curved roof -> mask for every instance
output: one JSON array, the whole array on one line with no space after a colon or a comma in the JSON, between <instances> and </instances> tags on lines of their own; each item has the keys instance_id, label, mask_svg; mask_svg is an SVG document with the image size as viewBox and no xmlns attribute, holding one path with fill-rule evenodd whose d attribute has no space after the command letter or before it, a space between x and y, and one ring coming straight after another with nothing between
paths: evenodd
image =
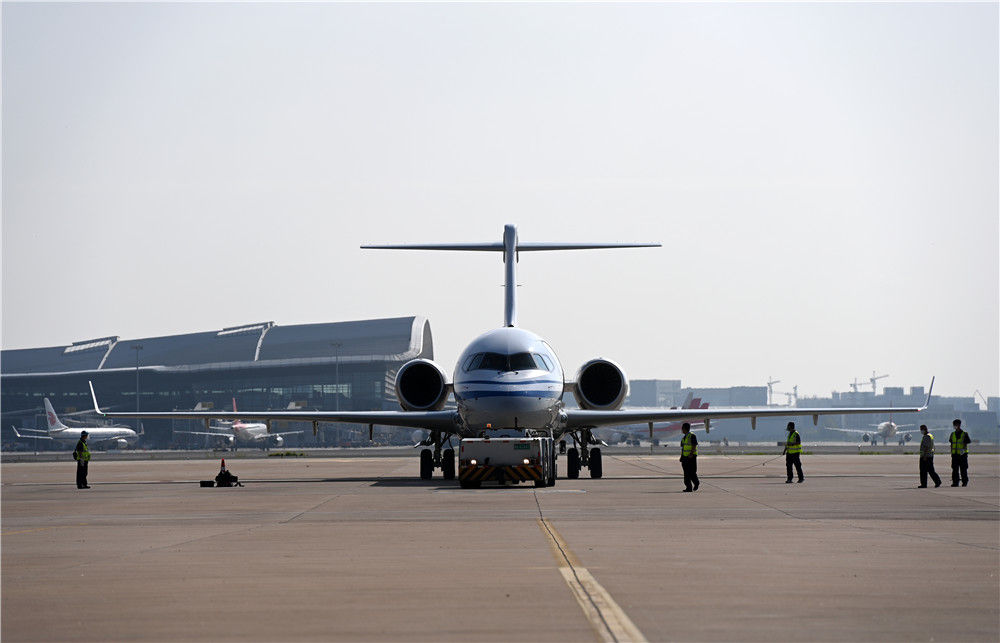
<instances>
[{"instance_id":1,"label":"curved roof","mask_svg":"<svg viewBox=\"0 0 1000 643\"><path fill-rule=\"evenodd\" d=\"M400 361L420 357L434 357L429 323L422 316L396 318L282 326L266 322L199 333L125 340L113 337L77 342L69 346L28 349L3 350L0 360L3 375L58 373L136 368L137 356L140 367L187 368L225 364L229 367L342 360L349 361L358 357L389 361Z\"/></svg>"}]
</instances>

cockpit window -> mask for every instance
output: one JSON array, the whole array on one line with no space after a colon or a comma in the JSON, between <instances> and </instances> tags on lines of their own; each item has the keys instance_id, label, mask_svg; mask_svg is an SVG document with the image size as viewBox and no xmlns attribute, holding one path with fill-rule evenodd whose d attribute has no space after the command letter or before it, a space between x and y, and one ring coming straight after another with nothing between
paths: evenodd
<instances>
[{"instance_id":1,"label":"cockpit window","mask_svg":"<svg viewBox=\"0 0 1000 643\"><path fill-rule=\"evenodd\" d=\"M544 361L535 357L530 353L525 352L508 355L489 352L474 354L466 363L465 370L469 371L478 370L487 370L503 372L508 371L516 371L538 369L551 370L543 366Z\"/></svg>"},{"instance_id":2,"label":"cockpit window","mask_svg":"<svg viewBox=\"0 0 1000 643\"><path fill-rule=\"evenodd\" d=\"M484 370L503 371L507 370L507 356L497 353L484 353L482 360L477 370Z\"/></svg>"},{"instance_id":3,"label":"cockpit window","mask_svg":"<svg viewBox=\"0 0 1000 643\"><path fill-rule=\"evenodd\" d=\"M540 368L535 362L535 361L531 354L526 352L524 353L517 353L509 356L509 363L508 370L516 371L536 369Z\"/></svg>"},{"instance_id":4,"label":"cockpit window","mask_svg":"<svg viewBox=\"0 0 1000 643\"><path fill-rule=\"evenodd\" d=\"M536 362L539 366L545 370L550 371L552 370L552 366L546 358L546 357L540 354L533 354Z\"/></svg>"}]
</instances>

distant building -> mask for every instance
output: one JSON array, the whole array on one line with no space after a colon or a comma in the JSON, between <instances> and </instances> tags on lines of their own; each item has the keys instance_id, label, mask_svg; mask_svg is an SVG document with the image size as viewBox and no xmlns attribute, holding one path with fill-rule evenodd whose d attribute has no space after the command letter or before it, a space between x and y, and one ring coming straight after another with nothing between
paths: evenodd
<instances>
[{"instance_id":1,"label":"distant building","mask_svg":"<svg viewBox=\"0 0 1000 643\"><path fill-rule=\"evenodd\" d=\"M684 397L690 392L695 397L700 397L703 403L707 402L712 407L767 406L767 386L735 386L722 388L699 387L695 388L683 388L682 393Z\"/></svg>"},{"instance_id":2,"label":"distant building","mask_svg":"<svg viewBox=\"0 0 1000 643\"><path fill-rule=\"evenodd\" d=\"M391 387L398 367L414 358L434 358L430 323L422 317L397 318L282 326L267 322L198 333L126 340L113 336L79 342L66 346L1 351L0 360L0 395L4 440L12 438L11 425L44 427L41 399L49 397L58 413L67 414L92 408L87 381L92 380L103 408L121 411L164 411L200 408L230 409L234 397L241 410L275 410L284 408L358 410L399 409ZM144 420L144 446L160 448L176 444L173 428L189 428L186 422ZM310 423L304 436L291 436L290 444L335 444L346 440L343 425L321 425L319 436L313 437ZM396 432L407 440L409 432Z\"/></svg>"},{"instance_id":3,"label":"distant building","mask_svg":"<svg viewBox=\"0 0 1000 643\"><path fill-rule=\"evenodd\" d=\"M648 380L630 380L630 392L625 404L628 407L664 407L679 406L683 401L684 394L681 393L681 380L665 380L652 379Z\"/></svg>"}]
</instances>

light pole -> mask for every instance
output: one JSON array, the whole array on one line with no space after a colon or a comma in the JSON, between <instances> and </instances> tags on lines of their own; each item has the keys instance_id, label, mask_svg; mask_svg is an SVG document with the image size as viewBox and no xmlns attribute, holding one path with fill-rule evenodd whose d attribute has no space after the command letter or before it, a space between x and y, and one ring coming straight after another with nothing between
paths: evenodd
<instances>
[{"instance_id":1,"label":"light pole","mask_svg":"<svg viewBox=\"0 0 1000 643\"><path fill-rule=\"evenodd\" d=\"M340 359L340 348L342 347L342 343L338 342L331 342L331 346L335 348L336 352L335 379L336 387L336 410L339 411L340 407L339 403L340 395L339 365Z\"/></svg>"},{"instance_id":2,"label":"light pole","mask_svg":"<svg viewBox=\"0 0 1000 643\"><path fill-rule=\"evenodd\" d=\"M136 392L135 396L136 406L136 413L138 414L140 410L139 407L139 352L144 348L142 344L134 344L130 347L136 351L136 365L135 369L136 377ZM140 427L138 418L136 418L136 430L138 433Z\"/></svg>"},{"instance_id":3,"label":"light pole","mask_svg":"<svg viewBox=\"0 0 1000 643\"><path fill-rule=\"evenodd\" d=\"M342 344L341 342L330 342L331 346L335 349L336 354L335 371L335 392L336 397L335 399L336 411L340 411L340 386L339 373L340 351ZM336 432L338 439L341 437L339 425Z\"/></svg>"}]
</instances>

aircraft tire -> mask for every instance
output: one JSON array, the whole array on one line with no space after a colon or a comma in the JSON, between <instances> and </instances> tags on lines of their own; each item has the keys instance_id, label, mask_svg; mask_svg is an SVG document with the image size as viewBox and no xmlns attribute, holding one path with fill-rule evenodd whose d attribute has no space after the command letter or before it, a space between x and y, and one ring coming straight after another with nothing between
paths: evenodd
<instances>
[{"instance_id":1,"label":"aircraft tire","mask_svg":"<svg viewBox=\"0 0 1000 643\"><path fill-rule=\"evenodd\" d=\"M576 479L579 477L580 467L579 451L575 448L570 448L567 452L567 470L566 477L569 479Z\"/></svg>"},{"instance_id":2,"label":"aircraft tire","mask_svg":"<svg viewBox=\"0 0 1000 643\"><path fill-rule=\"evenodd\" d=\"M443 451L442 458L442 475L444 480L453 480L455 477L455 453L453 449L447 449Z\"/></svg>"},{"instance_id":3,"label":"aircraft tire","mask_svg":"<svg viewBox=\"0 0 1000 643\"><path fill-rule=\"evenodd\" d=\"M426 480L431 480L433 473L433 456L430 449L425 449L420 452L420 478Z\"/></svg>"},{"instance_id":4,"label":"aircraft tire","mask_svg":"<svg viewBox=\"0 0 1000 643\"><path fill-rule=\"evenodd\" d=\"M596 479L602 478L603 470L601 454L601 450L598 448L593 448L590 452L589 464L590 476L591 478Z\"/></svg>"}]
</instances>

